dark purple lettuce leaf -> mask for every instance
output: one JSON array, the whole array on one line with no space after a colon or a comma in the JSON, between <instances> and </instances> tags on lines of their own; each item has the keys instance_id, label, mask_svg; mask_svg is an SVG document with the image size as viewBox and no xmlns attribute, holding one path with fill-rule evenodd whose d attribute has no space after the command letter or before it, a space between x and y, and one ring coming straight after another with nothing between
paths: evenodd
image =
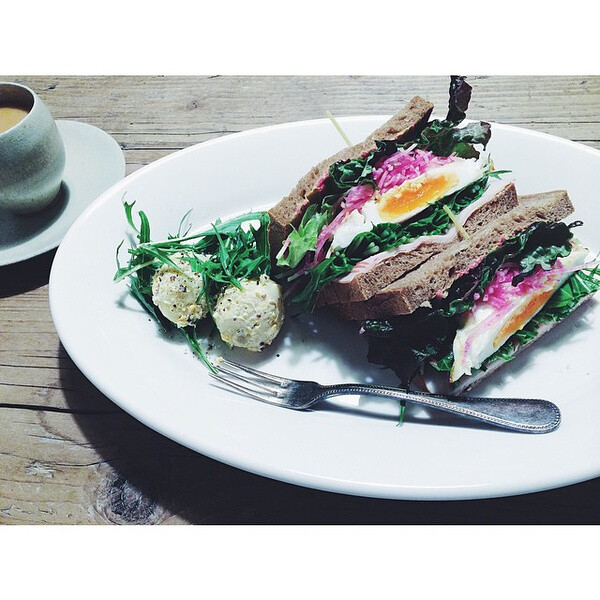
<instances>
[{"instance_id":1,"label":"dark purple lettuce leaf","mask_svg":"<svg viewBox=\"0 0 600 600\"><path fill-rule=\"evenodd\" d=\"M449 90L449 96L448 113L446 119L454 123L459 123L466 117L466 113L471 97L472 87L466 81L466 76L460 76L452 75Z\"/></svg>"}]
</instances>

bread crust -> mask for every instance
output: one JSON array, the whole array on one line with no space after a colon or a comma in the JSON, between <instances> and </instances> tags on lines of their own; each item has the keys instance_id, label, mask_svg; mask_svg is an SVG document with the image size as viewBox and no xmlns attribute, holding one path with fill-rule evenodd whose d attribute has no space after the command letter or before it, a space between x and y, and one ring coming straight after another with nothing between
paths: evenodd
<instances>
[{"instance_id":1,"label":"bread crust","mask_svg":"<svg viewBox=\"0 0 600 600\"><path fill-rule=\"evenodd\" d=\"M433 109L433 104L419 96L414 96L403 109L380 127L371 133L363 142L342 150L313 167L280 202L269 210L270 223L269 228L269 238L272 256L278 253L283 243L291 231L291 227L298 225L307 206L319 198L319 191L316 186L319 181L327 174L330 166L339 161L360 158L372 151L376 146L375 142L381 140L394 140L403 141L419 133L426 125Z\"/></svg>"},{"instance_id":2,"label":"bread crust","mask_svg":"<svg viewBox=\"0 0 600 600\"><path fill-rule=\"evenodd\" d=\"M511 238L536 221L558 222L573 212L574 208L566 191L559 190L545 193L521 196L515 208L500 216L467 239L455 244L428 259L418 267L381 290L366 301L335 305L336 310L341 317L347 320L375 319L398 315L410 314L423 304L450 287L454 281L477 265L488 254L500 246L505 239Z\"/></svg>"}]
</instances>

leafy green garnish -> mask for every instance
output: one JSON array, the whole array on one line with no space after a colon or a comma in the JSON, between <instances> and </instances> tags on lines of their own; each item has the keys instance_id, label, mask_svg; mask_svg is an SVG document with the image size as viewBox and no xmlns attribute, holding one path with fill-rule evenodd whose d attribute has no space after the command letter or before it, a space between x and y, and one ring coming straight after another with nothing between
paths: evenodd
<instances>
[{"instance_id":1,"label":"leafy green garnish","mask_svg":"<svg viewBox=\"0 0 600 600\"><path fill-rule=\"evenodd\" d=\"M134 203L123 202L127 222L136 234L137 242L127 249L129 261L123 266L119 263L118 254L124 242L117 247L117 269L114 279L115 283L128 278L130 291L141 305L164 330L177 329L186 339L193 350L210 370L214 370L202 349L195 325L179 329L158 311L152 301L152 279L157 270L164 264L181 271L175 259L187 262L193 271L201 275L203 280L202 294L206 300L210 313L219 293L228 285L241 286L240 281L270 274L271 267L268 234L269 217L267 212L251 212L223 222L218 220L207 230L196 234L182 233L183 224L189 213L181 220L177 234L159 242L151 242L149 219L143 211L138 211L139 227L135 222L133 211Z\"/></svg>"},{"instance_id":2,"label":"leafy green garnish","mask_svg":"<svg viewBox=\"0 0 600 600\"><path fill-rule=\"evenodd\" d=\"M450 372L452 365L454 361L454 356L452 350L450 352L436 361L431 363L436 370L444 372Z\"/></svg>"},{"instance_id":3,"label":"leafy green garnish","mask_svg":"<svg viewBox=\"0 0 600 600\"><path fill-rule=\"evenodd\" d=\"M359 159L353 159L344 161L340 161L331 165L329 173L332 184L341 192L365 183L369 183L374 184L372 175L377 155L376 151L369 153L366 157Z\"/></svg>"},{"instance_id":4,"label":"leafy green garnish","mask_svg":"<svg viewBox=\"0 0 600 600\"><path fill-rule=\"evenodd\" d=\"M397 427L401 427L403 425L405 416L406 408L406 401L404 400L400 400L399 405L399 414L397 423Z\"/></svg>"}]
</instances>

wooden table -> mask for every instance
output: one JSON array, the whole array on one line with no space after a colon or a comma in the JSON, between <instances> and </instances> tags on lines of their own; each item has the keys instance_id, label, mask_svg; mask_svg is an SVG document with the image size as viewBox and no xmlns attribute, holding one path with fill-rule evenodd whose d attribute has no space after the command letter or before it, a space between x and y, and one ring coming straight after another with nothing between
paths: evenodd
<instances>
[{"instance_id":1,"label":"wooden table","mask_svg":"<svg viewBox=\"0 0 600 600\"><path fill-rule=\"evenodd\" d=\"M65 353L55 332L48 307L48 275L54 252L0 270L0 524L166 523L223 524L278 523L451 524L600 523L600 479L542 493L479 501L431 502L386 501L347 496L306 489L252 475L201 456L144 427L97 391L83 376ZM228 133L287 121L323 117L327 108L335 114L390 114L416 92L445 107L447 100L447 77L383 77L30 77L0 76L0 80L20 81L37 91L56 117L90 122L113 135L125 152L128 174L173 151ZM600 77L471 77L475 92L468 116L522 126L575 140L600 149Z\"/></svg>"}]
</instances>

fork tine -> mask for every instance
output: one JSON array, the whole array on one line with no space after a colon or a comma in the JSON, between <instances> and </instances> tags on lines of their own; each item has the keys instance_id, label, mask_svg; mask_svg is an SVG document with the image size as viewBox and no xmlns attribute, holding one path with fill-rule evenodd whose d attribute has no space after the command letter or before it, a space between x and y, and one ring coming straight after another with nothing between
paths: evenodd
<instances>
[{"instance_id":1,"label":"fork tine","mask_svg":"<svg viewBox=\"0 0 600 600\"><path fill-rule=\"evenodd\" d=\"M281 403L277 401L277 396L273 395L269 396L257 393L256 391L239 384L223 376L209 372L209 376L223 384L232 387L237 390L242 392L246 395L250 396L258 400L266 403L280 405Z\"/></svg>"},{"instance_id":2,"label":"fork tine","mask_svg":"<svg viewBox=\"0 0 600 600\"><path fill-rule=\"evenodd\" d=\"M222 362L232 367L237 368L253 375L260 378L264 378L277 383L285 383L290 381L290 380L271 374L260 371L247 366L230 361L226 359L223 359Z\"/></svg>"},{"instance_id":3,"label":"fork tine","mask_svg":"<svg viewBox=\"0 0 600 600\"><path fill-rule=\"evenodd\" d=\"M253 381L248 380L247 376L241 374L232 370L216 364L215 368L221 373L225 373L245 383L249 383L267 392L273 393L277 393L281 388L280 384L271 383L271 387L262 383L252 380ZM272 387L274 384L276 388Z\"/></svg>"}]
</instances>

